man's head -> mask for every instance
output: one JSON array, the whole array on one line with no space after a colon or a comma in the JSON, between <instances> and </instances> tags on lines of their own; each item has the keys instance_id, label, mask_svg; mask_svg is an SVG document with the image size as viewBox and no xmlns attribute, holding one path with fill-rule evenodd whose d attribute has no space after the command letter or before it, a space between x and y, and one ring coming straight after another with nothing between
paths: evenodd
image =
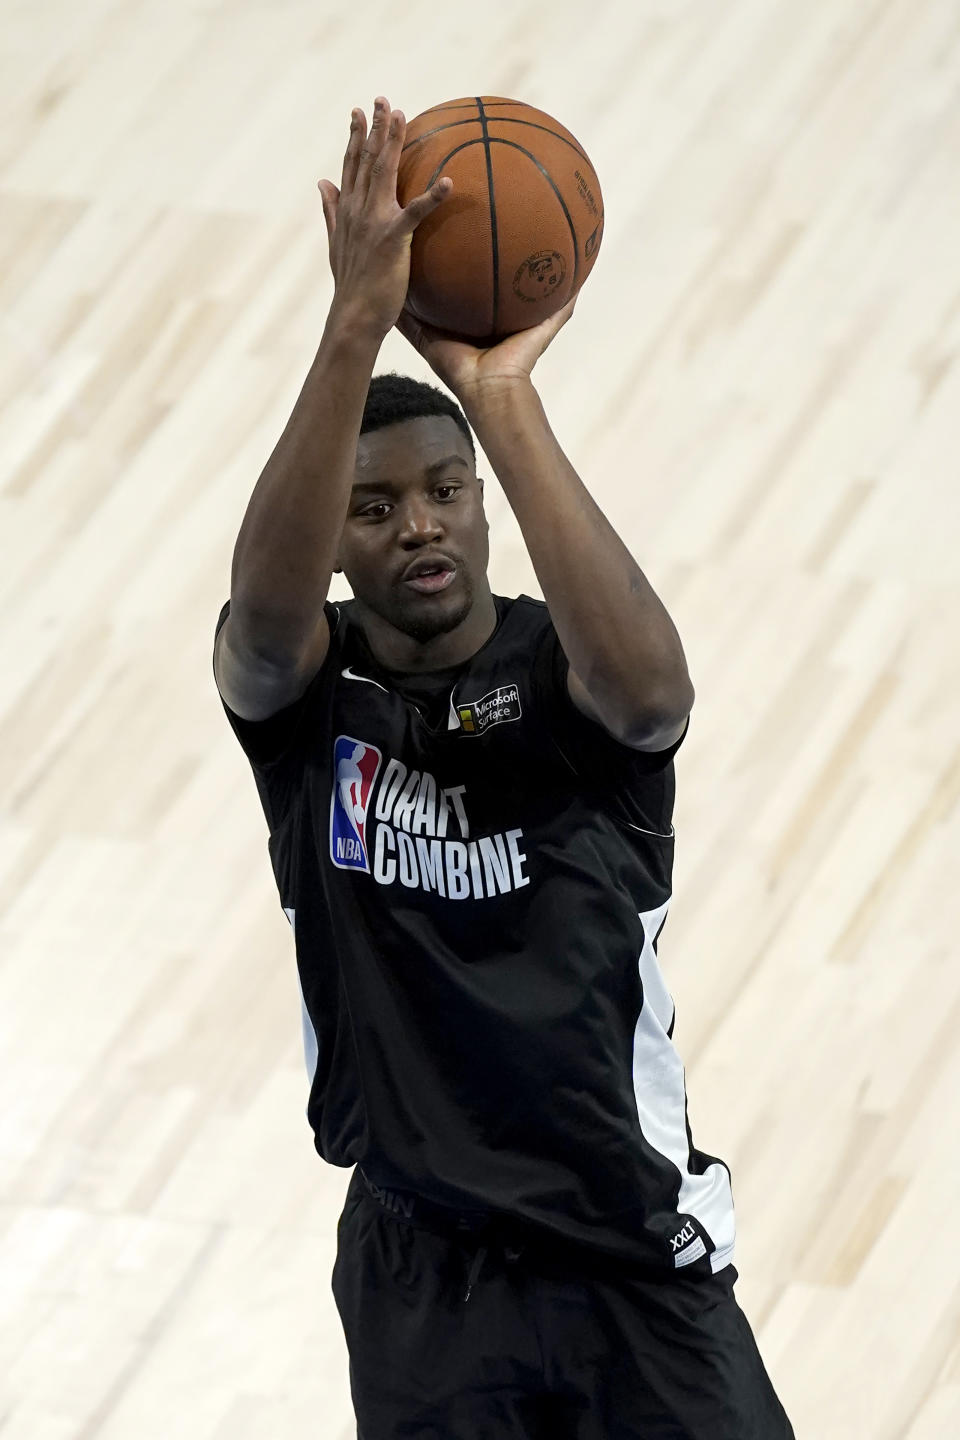
<instances>
[{"instance_id":1,"label":"man's head","mask_svg":"<svg viewBox=\"0 0 960 1440\"><path fill-rule=\"evenodd\" d=\"M477 478L473 442L466 419L456 403L437 388L394 374L374 377L368 393L357 450L355 481L342 536L338 561L365 613L422 645L467 623L477 600L490 600L487 582L488 536L482 501L482 482Z\"/></svg>"}]
</instances>

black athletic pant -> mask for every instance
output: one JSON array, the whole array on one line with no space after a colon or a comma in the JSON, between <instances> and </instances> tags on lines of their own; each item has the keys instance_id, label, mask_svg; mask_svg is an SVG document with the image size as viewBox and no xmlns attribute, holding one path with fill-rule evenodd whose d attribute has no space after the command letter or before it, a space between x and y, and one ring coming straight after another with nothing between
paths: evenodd
<instances>
[{"instance_id":1,"label":"black athletic pant","mask_svg":"<svg viewBox=\"0 0 960 1440\"><path fill-rule=\"evenodd\" d=\"M709 1279L574 1278L524 1251L427 1229L400 1219L373 1196L358 1167L352 1178L339 1228L333 1289L346 1337L359 1440L711 1440L793 1440L793 1431L766 1373L747 1321L732 1294L737 1272L730 1266ZM402 1211L407 1207L391 1191L387 1203Z\"/></svg>"}]
</instances>

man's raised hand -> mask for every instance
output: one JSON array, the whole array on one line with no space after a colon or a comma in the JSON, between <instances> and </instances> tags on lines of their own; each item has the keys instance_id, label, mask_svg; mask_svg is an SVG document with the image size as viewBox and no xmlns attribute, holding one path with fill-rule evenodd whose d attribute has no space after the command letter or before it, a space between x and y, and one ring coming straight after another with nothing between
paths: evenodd
<instances>
[{"instance_id":1,"label":"man's raised hand","mask_svg":"<svg viewBox=\"0 0 960 1440\"><path fill-rule=\"evenodd\" d=\"M517 383L528 383L534 366L560 330L573 315L577 297L573 296L558 312L535 326L512 334L494 344L482 345L447 334L418 320L409 310L403 309L396 326L466 408L478 397Z\"/></svg>"},{"instance_id":2,"label":"man's raised hand","mask_svg":"<svg viewBox=\"0 0 960 1440\"><path fill-rule=\"evenodd\" d=\"M355 323L386 335L401 314L409 282L411 237L418 224L452 192L452 181L442 176L426 192L402 208L397 201L397 173L407 124L402 111L392 109L384 97L377 98L368 136L363 110L352 111L350 134L344 158L340 189L327 179L318 182L329 241L330 262L335 284L334 307Z\"/></svg>"}]
</instances>

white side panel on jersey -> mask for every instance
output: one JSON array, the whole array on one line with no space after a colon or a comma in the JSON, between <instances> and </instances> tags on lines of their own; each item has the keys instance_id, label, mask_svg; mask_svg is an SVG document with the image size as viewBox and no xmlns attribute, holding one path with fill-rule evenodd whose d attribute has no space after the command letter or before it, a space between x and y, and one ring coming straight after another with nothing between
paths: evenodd
<instances>
[{"instance_id":1,"label":"white side panel on jersey","mask_svg":"<svg viewBox=\"0 0 960 1440\"><path fill-rule=\"evenodd\" d=\"M297 968L298 986L300 992L303 1041L305 1061L310 1084L312 1088L318 1062L318 1043L316 1033L308 1012L299 979L299 968ZM295 934L295 909L284 907L284 911Z\"/></svg>"},{"instance_id":2,"label":"white side panel on jersey","mask_svg":"<svg viewBox=\"0 0 960 1440\"><path fill-rule=\"evenodd\" d=\"M727 1167L716 1161L701 1175L689 1172L689 1145L686 1127L686 1096L684 1071L680 1057L668 1033L675 1009L658 964L654 943L664 923L670 901L655 910L639 914L645 937L639 964L644 1000L635 1030L633 1054L633 1084L641 1130L646 1141L676 1166L680 1173L678 1212L695 1217L716 1245L710 1263L715 1273L733 1259L735 1228L732 1192ZM696 1258L696 1254L679 1252L674 1256L677 1267Z\"/></svg>"}]
</instances>

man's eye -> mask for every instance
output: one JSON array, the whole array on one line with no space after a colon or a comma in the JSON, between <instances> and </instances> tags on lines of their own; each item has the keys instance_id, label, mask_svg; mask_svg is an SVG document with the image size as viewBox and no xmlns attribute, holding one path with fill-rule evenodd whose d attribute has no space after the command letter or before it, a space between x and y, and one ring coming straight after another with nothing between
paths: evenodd
<instances>
[{"instance_id":1,"label":"man's eye","mask_svg":"<svg viewBox=\"0 0 960 1440\"><path fill-rule=\"evenodd\" d=\"M369 505L359 512L363 517L377 519L384 518L389 511L389 505L385 502L376 502Z\"/></svg>"},{"instance_id":2,"label":"man's eye","mask_svg":"<svg viewBox=\"0 0 960 1440\"><path fill-rule=\"evenodd\" d=\"M460 487L455 484L446 484L437 487L435 493L440 500L449 500L457 493Z\"/></svg>"}]
</instances>

